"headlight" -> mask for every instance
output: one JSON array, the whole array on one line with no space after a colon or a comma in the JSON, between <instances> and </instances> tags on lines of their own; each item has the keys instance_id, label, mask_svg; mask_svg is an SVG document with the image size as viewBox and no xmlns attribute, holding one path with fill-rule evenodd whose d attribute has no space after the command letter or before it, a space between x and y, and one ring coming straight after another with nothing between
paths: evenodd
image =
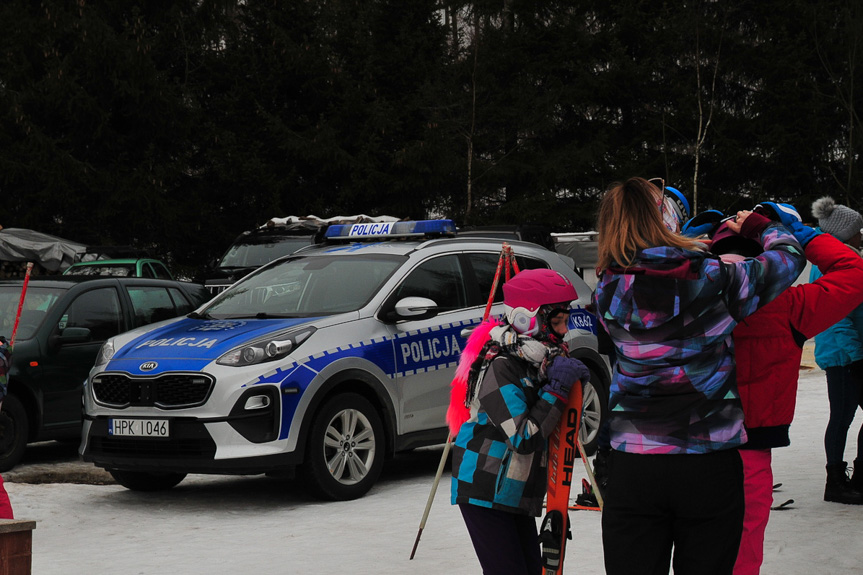
<instances>
[{"instance_id":1,"label":"headlight","mask_svg":"<svg viewBox=\"0 0 863 575\"><path fill-rule=\"evenodd\" d=\"M112 340L107 340L102 346L99 351L96 359L94 367L98 368L108 363L113 356L115 352L114 344Z\"/></svg>"},{"instance_id":2,"label":"headlight","mask_svg":"<svg viewBox=\"0 0 863 575\"><path fill-rule=\"evenodd\" d=\"M316 331L315 327L309 326L299 331L275 334L267 339L261 339L231 350L219 358L216 363L220 365L237 366L246 366L280 359L298 347Z\"/></svg>"}]
</instances>

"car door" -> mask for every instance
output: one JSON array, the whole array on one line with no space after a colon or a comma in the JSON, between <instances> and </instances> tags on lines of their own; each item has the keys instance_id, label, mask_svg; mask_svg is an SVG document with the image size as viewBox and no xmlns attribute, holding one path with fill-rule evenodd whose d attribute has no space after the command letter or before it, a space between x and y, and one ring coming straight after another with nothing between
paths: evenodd
<instances>
[{"instance_id":1,"label":"car door","mask_svg":"<svg viewBox=\"0 0 863 575\"><path fill-rule=\"evenodd\" d=\"M125 330L118 292L114 287L101 287L80 292L67 304L52 332L55 336L61 336L69 328L87 328L91 334L86 341L63 343L58 340L52 342L50 351L41 360L43 379L43 424L46 430L81 424L81 393L82 385L95 361L98 351L105 340Z\"/></svg>"},{"instance_id":2,"label":"car door","mask_svg":"<svg viewBox=\"0 0 863 575\"><path fill-rule=\"evenodd\" d=\"M399 284L387 300L386 305L394 306L397 301L407 297L423 297L433 300L441 309L434 318L402 321L388 325L392 337L395 359L395 380L400 399L399 434L443 427L449 399L449 387L465 340L461 333L465 327L480 320L483 310L476 306L470 307L469 291L464 282L464 265L457 253L428 258L414 267Z\"/></svg>"}]
</instances>

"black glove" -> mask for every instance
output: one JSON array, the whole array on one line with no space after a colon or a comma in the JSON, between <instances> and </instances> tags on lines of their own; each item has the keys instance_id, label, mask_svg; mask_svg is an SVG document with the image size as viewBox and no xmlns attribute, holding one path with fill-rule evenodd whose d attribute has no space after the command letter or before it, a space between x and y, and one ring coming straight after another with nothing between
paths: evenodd
<instances>
[{"instance_id":1,"label":"black glove","mask_svg":"<svg viewBox=\"0 0 863 575\"><path fill-rule=\"evenodd\" d=\"M556 396L564 401L568 399L572 386L578 381L584 383L589 381L590 375L589 369L579 360L563 356L557 356L547 370L547 374L549 381L542 388Z\"/></svg>"}]
</instances>

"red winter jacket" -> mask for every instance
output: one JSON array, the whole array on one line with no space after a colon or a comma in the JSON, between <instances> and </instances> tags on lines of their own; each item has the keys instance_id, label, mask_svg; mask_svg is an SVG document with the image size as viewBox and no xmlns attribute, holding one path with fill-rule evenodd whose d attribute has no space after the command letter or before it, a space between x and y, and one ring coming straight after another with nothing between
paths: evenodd
<instances>
[{"instance_id":1,"label":"red winter jacket","mask_svg":"<svg viewBox=\"0 0 863 575\"><path fill-rule=\"evenodd\" d=\"M737 381L744 411L748 441L742 448L763 449L790 445L788 430L794 414L803 343L843 318L863 301L863 258L829 234L821 234L812 239L805 249L806 258L824 273L816 282L790 287L773 301L739 323L733 331L736 359Z\"/></svg>"}]
</instances>

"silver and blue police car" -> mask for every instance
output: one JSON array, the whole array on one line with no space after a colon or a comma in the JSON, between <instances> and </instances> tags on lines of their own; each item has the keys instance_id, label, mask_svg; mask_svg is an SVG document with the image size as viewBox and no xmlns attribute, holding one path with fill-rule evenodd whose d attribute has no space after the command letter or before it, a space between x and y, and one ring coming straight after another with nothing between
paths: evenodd
<instances>
[{"instance_id":1,"label":"silver and blue police car","mask_svg":"<svg viewBox=\"0 0 863 575\"><path fill-rule=\"evenodd\" d=\"M297 470L314 495L328 499L351 499L364 495L378 478L385 459L400 451L442 443L448 438L445 417L452 377L467 336L483 317L501 251L500 239L454 238L455 226L449 219L330 226L323 242L266 265L187 316L117 335L105 343L83 389L85 418L80 450L84 459L108 470L119 483L133 490L158 490L173 487L189 473L228 474L289 474ZM608 364L597 352L594 317L585 309L592 294L565 257L532 243L510 242L520 268L552 268L571 278L579 297L572 305L568 339L572 355L581 358L593 372L585 397L583 440L591 451L605 409L609 379ZM491 314L502 315L502 295L499 287Z\"/></svg>"}]
</instances>

